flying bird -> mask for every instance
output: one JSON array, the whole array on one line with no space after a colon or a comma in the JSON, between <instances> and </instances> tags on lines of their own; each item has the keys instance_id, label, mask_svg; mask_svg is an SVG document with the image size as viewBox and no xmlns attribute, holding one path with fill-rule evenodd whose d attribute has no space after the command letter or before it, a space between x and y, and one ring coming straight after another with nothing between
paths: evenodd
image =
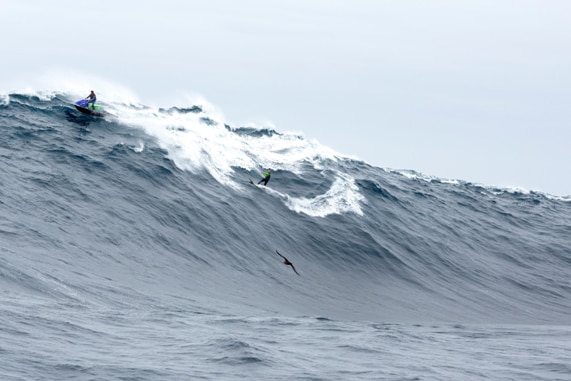
<instances>
[{"instance_id":1,"label":"flying bird","mask_svg":"<svg viewBox=\"0 0 571 381\"><path fill-rule=\"evenodd\" d=\"M299 277L300 275L296 270L294 266L286 257L281 254L276 250L276 253L281 257L284 259L284 264L292 267L293 270Z\"/></svg>"}]
</instances>

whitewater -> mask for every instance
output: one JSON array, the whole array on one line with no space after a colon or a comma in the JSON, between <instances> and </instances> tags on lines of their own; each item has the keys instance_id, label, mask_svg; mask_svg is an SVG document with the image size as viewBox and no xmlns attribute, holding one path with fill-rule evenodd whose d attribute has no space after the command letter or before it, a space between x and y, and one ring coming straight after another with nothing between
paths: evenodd
<instances>
[{"instance_id":1,"label":"whitewater","mask_svg":"<svg viewBox=\"0 0 571 381\"><path fill-rule=\"evenodd\" d=\"M122 96L98 101L110 115L102 119L77 112L72 103L86 95L71 91L29 91L0 94L0 380L567 380L571 379L571 197L529 190L507 189L460 180L442 179L408 170L383 169L337 152L299 134L271 126L231 125L215 107L200 99L192 103L156 107ZM253 185L267 168L274 171L267 187ZM282 263L276 249L294 263L300 277Z\"/></svg>"}]
</instances>

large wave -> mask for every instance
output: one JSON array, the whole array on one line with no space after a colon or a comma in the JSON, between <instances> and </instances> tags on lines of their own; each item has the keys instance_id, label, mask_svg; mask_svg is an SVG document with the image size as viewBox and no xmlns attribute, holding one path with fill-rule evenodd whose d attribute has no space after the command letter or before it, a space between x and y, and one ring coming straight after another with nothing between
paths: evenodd
<instances>
[{"instance_id":1,"label":"large wave","mask_svg":"<svg viewBox=\"0 0 571 381\"><path fill-rule=\"evenodd\" d=\"M531 191L508 190L461 181L443 180L409 171L378 168L336 152L295 132L280 131L272 126L233 126L208 102L158 107L143 105L136 99L120 95L101 103L111 115L105 119L79 114L71 104L84 95L73 91L31 92L5 94L0 103L0 159L3 220L0 229L0 273L3 284L17 295L41 302L110 305L149 303L173 306L183 304L199 310L210 308L225 312L249 311L357 319L407 321L565 322L571 305L571 251L568 246L571 235L571 200ZM248 179L258 180L266 167L274 170L267 187L250 185ZM276 248L293 262L302 276L296 277L275 253Z\"/></svg>"}]
</instances>

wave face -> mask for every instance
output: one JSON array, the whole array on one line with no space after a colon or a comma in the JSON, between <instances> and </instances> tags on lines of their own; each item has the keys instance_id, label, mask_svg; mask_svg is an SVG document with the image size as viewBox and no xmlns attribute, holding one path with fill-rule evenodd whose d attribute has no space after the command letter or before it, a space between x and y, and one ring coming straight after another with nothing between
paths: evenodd
<instances>
[{"instance_id":1,"label":"wave face","mask_svg":"<svg viewBox=\"0 0 571 381\"><path fill-rule=\"evenodd\" d=\"M0 280L4 306L73 306L77 308L133 308L148 306L247 316L317 316L332 319L397 322L528 323L568 323L571 299L571 200L535 192L500 189L464 182L428 178L414 172L386 170L344 156L293 133L228 125L199 106L160 109L117 102L105 105L111 115L104 119L80 114L72 106L74 100L62 93L45 96L10 94L0 99L0 163L1 167ZM267 187L249 185L248 178L257 181L266 167L274 170ZM278 250L293 262L301 276L282 264L274 250Z\"/></svg>"}]
</instances>

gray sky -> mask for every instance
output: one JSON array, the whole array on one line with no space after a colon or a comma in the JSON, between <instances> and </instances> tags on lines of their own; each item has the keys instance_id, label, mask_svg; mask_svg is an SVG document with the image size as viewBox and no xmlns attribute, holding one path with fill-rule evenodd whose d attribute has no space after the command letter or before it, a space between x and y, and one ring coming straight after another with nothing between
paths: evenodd
<instances>
[{"instance_id":1,"label":"gray sky","mask_svg":"<svg viewBox=\"0 0 571 381\"><path fill-rule=\"evenodd\" d=\"M72 70L119 83L134 92L143 104L176 105L179 94L198 93L217 106L233 125L271 122L281 131L298 131L344 154L351 155L380 167L413 170L439 177L466 180L487 185L512 186L559 195L571 195L569 168L571 153L571 0L478 0L391 1L379 0L202 0L120 1L100 0L96 2L21 0L4 0L0 5L0 92L34 85L35 79L52 70Z\"/></svg>"}]
</instances>

